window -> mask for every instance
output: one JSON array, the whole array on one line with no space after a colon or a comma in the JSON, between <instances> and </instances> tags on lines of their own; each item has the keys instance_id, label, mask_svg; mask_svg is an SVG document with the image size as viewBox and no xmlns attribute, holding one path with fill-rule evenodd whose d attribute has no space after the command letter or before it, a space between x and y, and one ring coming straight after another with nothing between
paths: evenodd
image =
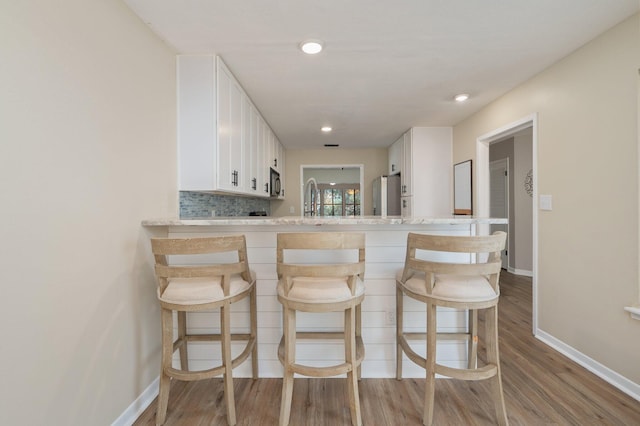
<instances>
[{"instance_id":1,"label":"window","mask_svg":"<svg viewBox=\"0 0 640 426\"><path fill-rule=\"evenodd\" d=\"M318 187L320 194L319 216L349 216L360 215L360 184L339 184L335 185L325 184L319 184Z\"/></svg>"}]
</instances>

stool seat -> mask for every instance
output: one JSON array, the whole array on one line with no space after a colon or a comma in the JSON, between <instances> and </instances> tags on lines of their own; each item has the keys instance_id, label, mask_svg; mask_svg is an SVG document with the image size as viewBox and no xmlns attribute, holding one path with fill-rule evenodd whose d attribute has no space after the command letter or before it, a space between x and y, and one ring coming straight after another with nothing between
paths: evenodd
<instances>
[{"instance_id":1,"label":"stool seat","mask_svg":"<svg viewBox=\"0 0 640 426\"><path fill-rule=\"evenodd\" d=\"M167 303L182 305L195 305L218 302L228 298L232 298L248 290L255 281L255 273L251 271L251 278L250 282L245 280L238 274L231 275L230 279L229 294L225 295L221 283L221 277L173 278L175 279L169 279L167 287L161 295L158 288L158 297L160 301Z\"/></svg>"},{"instance_id":2,"label":"stool seat","mask_svg":"<svg viewBox=\"0 0 640 426\"><path fill-rule=\"evenodd\" d=\"M300 302L309 302L315 305L319 304L340 302L347 301L364 295L365 288L362 279L356 278L356 287L354 295L350 290L347 277L295 277L292 281L288 294L285 294L285 287L284 283L280 282L277 288L279 298L283 298L289 301Z\"/></svg>"},{"instance_id":3,"label":"stool seat","mask_svg":"<svg viewBox=\"0 0 640 426\"><path fill-rule=\"evenodd\" d=\"M433 287L429 293L425 285L425 273L417 273L403 283L406 290L417 295L428 296L433 299L439 299L445 301L466 303L492 301L500 296L492 286L487 276L452 275L448 274L435 274ZM401 279L402 274L401 271L396 279Z\"/></svg>"}]
</instances>

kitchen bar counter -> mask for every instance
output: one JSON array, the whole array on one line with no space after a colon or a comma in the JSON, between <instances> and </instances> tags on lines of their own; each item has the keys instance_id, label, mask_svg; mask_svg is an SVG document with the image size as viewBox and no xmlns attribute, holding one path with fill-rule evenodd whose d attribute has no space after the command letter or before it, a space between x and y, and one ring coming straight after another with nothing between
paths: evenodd
<instances>
[{"instance_id":1,"label":"kitchen bar counter","mask_svg":"<svg viewBox=\"0 0 640 426\"><path fill-rule=\"evenodd\" d=\"M276 268L276 237L278 232L318 232L331 231L364 232L366 236L365 297L362 307L362 328L365 353L362 369L362 377L385 378L395 377L395 276L404 264L407 234L413 232L447 235L468 235L489 233L490 224L505 224L508 219L477 218L468 216L429 218L417 217L413 218L369 216L324 218L291 216L287 217L222 217L191 219L166 218L145 220L142 224L149 236L192 237L215 235L244 234L247 240L248 260L257 277L259 376L264 377L282 377L282 368L277 357L277 349L282 333L282 315L276 292L277 279ZM335 363L344 356L343 346L340 342L300 341L297 346L296 356L305 364L321 366ZM299 313L297 319L299 327L310 331L319 329L340 330L343 322L343 313L314 314ZM439 362L452 367L466 366L467 347L464 341L445 341L438 342ZM192 369L211 368L215 363L219 352L208 346L215 343L199 343L190 345L189 364ZM405 328L409 331L424 331L426 318L423 305L412 300L405 300ZM438 324L441 329L450 331L466 329L467 312L443 308L438 310ZM212 333L219 324L219 314L207 312L190 313L190 329L197 333ZM248 311L248 305L242 301L232 306L232 327L242 331L248 327L248 315L236 313ZM406 359L403 365L404 377L424 377L424 370ZM250 363L244 363L233 371L236 377L251 377ZM416 351L424 352L425 344L416 341Z\"/></svg>"},{"instance_id":2,"label":"kitchen bar counter","mask_svg":"<svg viewBox=\"0 0 640 426\"><path fill-rule=\"evenodd\" d=\"M187 219L171 218L149 219L142 222L142 226L229 226L248 225L252 226L261 225L310 225L314 226L325 225L441 225L447 224L451 225L506 224L508 219L496 218L484 218L469 216L436 217L362 216L318 217L303 217L297 216L275 217L253 216L236 216L232 217L191 218Z\"/></svg>"}]
</instances>

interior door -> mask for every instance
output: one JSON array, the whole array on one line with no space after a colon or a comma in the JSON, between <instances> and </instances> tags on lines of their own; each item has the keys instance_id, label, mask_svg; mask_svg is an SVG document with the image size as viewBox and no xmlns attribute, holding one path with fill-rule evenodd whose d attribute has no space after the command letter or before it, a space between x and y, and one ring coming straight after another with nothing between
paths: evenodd
<instances>
[{"instance_id":1,"label":"interior door","mask_svg":"<svg viewBox=\"0 0 640 426\"><path fill-rule=\"evenodd\" d=\"M509 165L508 158L497 160L490 163L490 216L496 218L509 218L509 190L508 183ZM502 253L502 268L508 269L508 260L509 234L508 236L506 248ZM491 225L491 232L500 231L508 232L508 224L502 225Z\"/></svg>"}]
</instances>

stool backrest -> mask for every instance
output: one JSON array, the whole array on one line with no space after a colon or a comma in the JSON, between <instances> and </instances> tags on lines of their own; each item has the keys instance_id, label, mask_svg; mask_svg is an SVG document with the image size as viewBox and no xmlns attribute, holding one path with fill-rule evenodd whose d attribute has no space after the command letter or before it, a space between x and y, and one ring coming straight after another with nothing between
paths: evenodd
<instances>
[{"instance_id":1,"label":"stool backrest","mask_svg":"<svg viewBox=\"0 0 640 426\"><path fill-rule=\"evenodd\" d=\"M483 236L449 236L408 233L405 265L402 279L404 283L416 272L422 272L426 274L426 282L433 284L435 274L476 275L483 275L488 277L492 287L497 291L500 270L502 265L500 252L505 248L507 233L498 231L491 235ZM427 259L428 255L419 255L418 250L422 251L475 254L475 263L455 263Z\"/></svg>"},{"instance_id":2,"label":"stool backrest","mask_svg":"<svg viewBox=\"0 0 640 426\"><path fill-rule=\"evenodd\" d=\"M310 232L308 233L278 233L277 238L277 273L279 279L283 279L287 282L286 291L290 290L290 280L294 277L348 277L348 281L351 292L355 293L355 277L363 278L365 270L365 233L337 232ZM285 251L310 251L300 255L296 261L285 260ZM329 250L332 256L325 256Z\"/></svg>"},{"instance_id":3,"label":"stool backrest","mask_svg":"<svg viewBox=\"0 0 640 426\"><path fill-rule=\"evenodd\" d=\"M239 273L245 281L251 282L246 246L246 240L244 235L186 238L152 238L151 243L156 263L155 270L161 294L165 291L170 278L188 278L223 277L221 282L225 296L229 294L230 276ZM201 255L227 253L232 251L233 260L222 262L212 261L196 264L173 264L169 265L167 256Z\"/></svg>"}]
</instances>

